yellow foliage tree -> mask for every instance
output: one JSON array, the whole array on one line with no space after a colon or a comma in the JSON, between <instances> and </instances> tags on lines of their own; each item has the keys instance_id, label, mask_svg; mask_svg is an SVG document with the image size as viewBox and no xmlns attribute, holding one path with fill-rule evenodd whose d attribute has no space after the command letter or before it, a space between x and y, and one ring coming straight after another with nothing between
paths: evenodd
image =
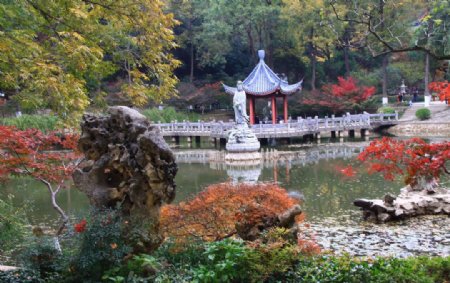
<instances>
[{"instance_id":1,"label":"yellow foliage tree","mask_svg":"<svg viewBox=\"0 0 450 283\"><path fill-rule=\"evenodd\" d=\"M89 105L103 103L105 94L101 87L102 81L111 76L123 77L121 89L132 105L143 105L150 99L161 101L175 92L176 78L172 71L180 64L169 52L175 45L172 29L176 24L172 14L163 13L164 2L160 0L65 0L56 1L35 0L19 0L15 1L1 1L0 6L0 89L18 101L22 107L31 108L47 107L53 110L67 120L74 121Z\"/></svg>"}]
</instances>

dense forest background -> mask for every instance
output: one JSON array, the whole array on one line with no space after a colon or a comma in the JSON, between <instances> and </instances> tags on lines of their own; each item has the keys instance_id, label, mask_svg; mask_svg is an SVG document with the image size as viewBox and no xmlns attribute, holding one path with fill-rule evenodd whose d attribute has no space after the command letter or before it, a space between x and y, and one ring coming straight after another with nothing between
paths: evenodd
<instances>
[{"instance_id":1,"label":"dense forest background","mask_svg":"<svg viewBox=\"0 0 450 283\"><path fill-rule=\"evenodd\" d=\"M425 86L431 81L448 79L449 37L448 1L395 1L373 0L333 1L298 0L251 0L247 1L229 0L194 0L190 1L170 0L169 9L180 23L175 29L178 46L173 52L183 63L175 72L180 79L179 89L182 96L191 97L215 87L220 92L220 84L213 84L219 81L233 85L239 80L244 80L258 61L257 49L266 49L266 63L276 72L286 74L291 83L304 78L304 91L289 103L295 107L303 105L303 100L326 84L335 83L338 77L353 77L362 85L376 87L376 94L397 95L403 80L409 91L423 94L429 90ZM193 101L200 105L206 102L211 95ZM218 95L218 101L227 100ZM300 108L297 112L309 112Z\"/></svg>"},{"instance_id":2,"label":"dense forest background","mask_svg":"<svg viewBox=\"0 0 450 283\"><path fill-rule=\"evenodd\" d=\"M339 77L353 78L362 86L375 86L377 95L396 95L403 79L410 93L428 94L428 82L449 80L448 63L450 56L450 5L448 0L167 0L104 0L65 0L51 3L41 0L4 1L0 6L0 73L0 89L11 102L12 107L28 111L45 108L65 117L70 113L80 113L88 107L100 109L108 104L126 104L140 107L164 104L203 112L209 109L226 107L231 101L224 93L220 83L233 85L247 76L258 61L257 50L266 50L266 63L277 73L286 75L291 83L304 78L303 92L290 98L294 111L301 112L302 100L322 91L324 85L336 83Z\"/></svg>"}]
</instances>

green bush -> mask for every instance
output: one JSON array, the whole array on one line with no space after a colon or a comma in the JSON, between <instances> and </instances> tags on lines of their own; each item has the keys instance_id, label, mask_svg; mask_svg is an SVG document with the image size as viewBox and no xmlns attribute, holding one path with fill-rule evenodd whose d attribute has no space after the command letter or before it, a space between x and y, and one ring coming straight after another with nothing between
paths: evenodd
<instances>
[{"instance_id":1,"label":"green bush","mask_svg":"<svg viewBox=\"0 0 450 283\"><path fill-rule=\"evenodd\" d=\"M63 254L60 249L56 249L60 242L56 242L54 236L40 235L28 238L26 247L21 252L18 258L18 262L20 267L33 273L39 274L40 278L45 280L45 282L60 282L67 267L68 258L67 255Z\"/></svg>"},{"instance_id":2,"label":"green bush","mask_svg":"<svg viewBox=\"0 0 450 283\"><path fill-rule=\"evenodd\" d=\"M151 281L155 274L157 270L161 268L162 265L158 262L156 258L152 256L144 254L134 256L132 259L127 261L124 265L115 267L112 269L107 271L102 278L103 280L111 282L138 282L139 280L144 281Z\"/></svg>"},{"instance_id":3,"label":"green bush","mask_svg":"<svg viewBox=\"0 0 450 283\"><path fill-rule=\"evenodd\" d=\"M0 200L0 255L8 255L12 249L22 242L27 235L27 225L29 225L25 212L26 206L20 207L14 207L12 204L13 195L8 195L8 201Z\"/></svg>"},{"instance_id":4,"label":"green bush","mask_svg":"<svg viewBox=\"0 0 450 283\"><path fill-rule=\"evenodd\" d=\"M395 114L395 109L391 107L385 106L386 107L382 107L378 108L377 113L384 114Z\"/></svg>"},{"instance_id":5,"label":"green bush","mask_svg":"<svg viewBox=\"0 0 450 283\"><path fill-rule=\"evenodd\" d=\"M363 282L391 283L400 282L420 283L433 282L445 282L449 280L450 272L450 257L441 258L439 257L414 257L405 259L389 258L378 258L374 260L359 260L347 256L345 257L331 257L303 258L288 272L283 274L283 278L275 278L278 280L293 282ZM268 280L271 282L276 280Z\"/></svg>"},{"instance_id":6,"label":"green bush","mask_svg":"<svg viewBox=\"0 0 450 283\"><path fill-rule=\"evenodd\" d=\"M246 269L248 263L246 260L248 255L249 249L244 246L243 242L229 239L211 243L206 245L203 255L205 259L205 262L198 265L193 271L193 277L195 281L202 282L236 282L234 281L243 282L248 281L248 269Z\"/></svg>"},{"instance_id":7,"label":"green bush","mask_svg":"<svg viewBox=\"0 0 450 283\"><path fill-rule=\"evenodd\" d=\"M124 232L123 220L118 211L114 210L94 210L91 216L88 220L84 231L75 232L78 236L81 243L74 260L71 263L71 271L68 275L73 282L98 282L105 271L115 266L120 266L125 255L131 252L131 248L127 245L123 236Z\"/></svg>"},{"instance_id":8,"label":"green bush","mask_svg":"<svg viewBox=\"0 0 450 283\"><path fill-rule=\"evenodd\" d=\"M400 282L447 282L450 278L450 257L413 257L405 259L390 258L360 259L347 256L338 257L330 256L320 256L312 257L299 254L294 244L279 238L274 242L263 238L261 242L246 246L242 242L229 239L217 242L191 245L182 250L172 250L173 246L166 244L151 257L146 256L153 275L149 275L142 268L144 261L141 257L134 258L131 263L121 270L126 272L107 273L109 282L312 282Z\"/></svg>"},{"instance_id":9,"label":"green bush","mask_svg":"<svg viewBox=\"0 0 450 283\"><path fill-rule=\"evenodd\" d=\"M166 107L162 110L157 109L159 108L155 108L147 109L140 112L152 122L155 123L159 122L164 123L169 123L176 120L180 122L184 120L189 121L198 121L201 117L196 113L187 113L177 110L173 107Z\"/></svg>"},{"instance_id":10,"label":"green bush","mask_svg":"<svg viewBox=\"0 0 450 283\"><path fill-rule=\"evenodd\" d=\"M33 270L23 269L17 269L19 270L14 270L3 272L0 271L0 282L5 283L42 283L46 282L43 278L42 280L40 273L37 272Z\"/></svg>"},{"instance_id":11,"label":"green bush","mask_svg":"<svg viewBox=\"0 0 450 283\"><path fill-rule=\"evenodd\" d=\"M31 128L38 129L44 132L52 131L58 129L60 125L60 121L57 116L47 115L29 115L25 114L19 117L5 118L0 119L0 124L8 126L14 126L21 130L25 130Z\"/></svg>"},{"instance_id":12,"label":"green bush","mask_svg":"<svg viewBox=\"0 0 450 283\"><path fill-rule=\"evenodd\" d=\"M427 108L421 108L416 111L415 116L420 120L426 120L430 118L431 117L431 113L429 109Z\"/></svg>"}]
</instances>

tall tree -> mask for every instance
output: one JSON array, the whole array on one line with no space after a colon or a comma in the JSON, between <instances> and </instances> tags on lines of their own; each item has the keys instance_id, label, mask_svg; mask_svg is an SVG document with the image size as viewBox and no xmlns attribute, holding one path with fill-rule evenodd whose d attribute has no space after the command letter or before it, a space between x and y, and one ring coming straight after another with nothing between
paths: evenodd
<instances>
[{"instance_id":1,"label":"tall tree","mask_svg":"<svg viewBox=\"0 0 450 283\"><path fill-rule=\"evenodd\" d=\"M173 13L178 21L180 21L180 25L176 29L177 38L177 42L180 48L186 49L189 55L189 81L192 83L194 79L195 59L195 55L197 47L197 35L201 21L200 2L196 0L171 0L169 3L169 11Z\"/></svg>"},{"instance_id":2,"label":"tall tree","mask_svg":"<svg viewBox=\"0 0 450 283\"><path fill-rule=\"evenodd\" d=\"M438 59L450 59L449 37L450 33L448 26L450 11L450 4L448 0L413 1L413 0L398 1L392 0L331 0L330 3L334 10L338 20L345 22L352 22L365 33L367 40L367 46L375 56L391 53L418 51L423 51ZM344 12L339 8L344 5L351 10L350 14L346 9L344 17ZM434 25L433 29L429 31L429 24L431 21ZM427 13L427 6L431 7Z\"/></svg>"},{"instance_id":3,"label":"tall tree","mask_svg":"<svg viewBox=\"0 0 450 283\"><path fill-rule=\"evenodd\" d=\"M174 68L179 64L168 51L175 46L172 29L175 23L172 15L163 13L163 2L159 0L74 0L49 1L40 0L1 1L0 8L0 88L11 95L24 107L45 107L50 108L68 120L77 116L93 102L103 100L104 94L101 90L101 81L113 74L123 78L121 85L122 92L129 100L131 104L144 105L150 98L159 101L173 93L177 80L173 74Z\"/></svg>"},{"instance_id":4,"label":"tall tree","mask_svg":"<svg viewBox=\"0 0 450 283\"><path fill-rule=\"evenodd\" d=\"M311 86L312 90L316 90L316 76L317 62L331 57L333 45L337 40L337 36L330 21L331 10L326 7L324 1L318 1L308 0L304 1L294 0L283 0L283 5L282 16L284 20L288 21L288 33L292 35L292 39L294 42L294 49L297 56L308 61L311 65ZM308 56L305 59L304 55Z\"/></svg>"},{"instance_id":5,"label":"tall tree","mask_svg":"<svg viewBox=\"0 0 450 283\"><path fill-rule=\"evenodd\" d=\"M266 49L267 53L267 61L271 65L274 53L274 46L273 41L276 36L279 18L280 1L256 0L243 1L235 0L209 0L202 1L197 10L201 15L202 23L197 34L197 38L199 54L198 58L200 66L205 67L216 67L224 66L226 62L226 58L229 54L238 50L242 50L246 53L247 57L255 58L257 49Z\"/></svg>"}]
</instances>

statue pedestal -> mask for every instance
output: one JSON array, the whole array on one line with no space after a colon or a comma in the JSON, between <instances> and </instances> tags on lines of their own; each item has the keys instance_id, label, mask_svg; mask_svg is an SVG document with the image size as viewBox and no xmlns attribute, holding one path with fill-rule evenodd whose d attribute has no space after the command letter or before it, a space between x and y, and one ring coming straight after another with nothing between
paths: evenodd
<instances>
[{"instance_id":1,"label":"statue pedestal","mask_svg":"<svg viewBox=\"0 0 450 283\"><path fill-rule=\"evenodd\" d=\"M260 143L253 132L250 128L248 128L247 124L238 124L229 131L228 137L226 145L226 150L231 153L252 153L257 152L260 148ZM247 156L251 158L245 158L248 159L256 159L253 154ZM242 154L242 158L248 155L246 154Z\"/></svg>"}]
</instances>

